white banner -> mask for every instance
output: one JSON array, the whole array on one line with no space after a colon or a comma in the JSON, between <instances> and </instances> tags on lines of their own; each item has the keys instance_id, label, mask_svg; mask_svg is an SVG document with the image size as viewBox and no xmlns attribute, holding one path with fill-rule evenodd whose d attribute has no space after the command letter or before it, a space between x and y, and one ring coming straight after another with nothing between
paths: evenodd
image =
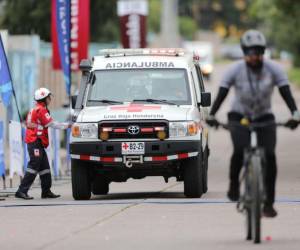
<instances>
[{"instance_id":1,"label":"white banner","mask_svg":"<svg viewBox=\"0 0 300 250\"><path fill-rule=\"evenodd\" d=\"M118 16L121 16L133 14L148 15L148 2L145 0L119 0L117 3L117 12Z\"/></svg>"},{"instance_id":2,"label":"white banner","mask_svg":"<svg viewBox=\"0 0 300 250\"><path fill-rule=\"evenodd\" d=\"M23 176L23 149L21 132L21 126L20 122L12 121L9 124L9 139L10 167L10 178L12 178L15 173L19 175L19 176Z\"/></svg>"},{"instance_id":3,"label":"white banner","mask_svg":"<svg viewBox=\"0 0 300 250\"><path fill-rule=\"evenodd\" d=\"M0 30L0 33L2 40L5 52L7 53L8 34L8 30Z\"/></svg>"},{"instance_id":4,"label":"white banner","mask_svg":"<svg viewBox=\"0 0 300 250\"><path fill-rule=\"evenodd\" d=\"M50 167L53 172L54 177L56 177L59 175L60 165L61 165L60 160L60 154L59 156L60 148L60 130L58 129L48 128L49 141L49 145L46 151L48 158L48 162L49 160Z\"/></svg>"}]
</instances>

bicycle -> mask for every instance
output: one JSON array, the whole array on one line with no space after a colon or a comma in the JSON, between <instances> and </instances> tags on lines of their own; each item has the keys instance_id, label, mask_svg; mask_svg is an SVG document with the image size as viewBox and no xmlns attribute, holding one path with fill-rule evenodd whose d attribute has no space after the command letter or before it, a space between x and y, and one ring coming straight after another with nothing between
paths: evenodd
<instances>
[{"instance_id":1,"label":"bicycle","mask_svg":"<svg viewBox=\"0 0 300 250\"><path fill-rule=\"evenodd\" d=\"M244 186L244 188L241 192L240 198L237 204L237 210L242 213L246 212L246 240L252 240L253 238L254 243L261 243L261 228L262 206L266 198L265 191L264 175L265 155L264 149L258 146L258 142L257 129L272 126L276 126L287 127L286 123L275 123L274 121L268 122L252 123L247 119L243 118L240 122L231 122L228 124L218 122L220 126L229 131L231 127L238 126L243 127L248 129L250 133L250 146L244 150L244 164L241 175L240 186Z\"/></svg>"}]
</instances>

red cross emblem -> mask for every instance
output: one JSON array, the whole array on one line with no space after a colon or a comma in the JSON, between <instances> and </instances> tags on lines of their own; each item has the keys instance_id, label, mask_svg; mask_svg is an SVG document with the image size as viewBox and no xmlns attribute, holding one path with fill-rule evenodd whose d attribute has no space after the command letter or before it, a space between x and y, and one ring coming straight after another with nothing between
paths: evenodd
<instances>
[{"instance_id":1,"label":"red cross emblem","mask_svg":"<svg viewBox=\"0 0 300 250\"><path fill-rule=\"evenodd\" d=\"M124 143L122 147L123 147L124 150L127 150L129 146L128 145L127 143Z\"/></svg>"},{"instance_id":2,"label":"red cross emblem","mask_svg":"<svg viewBox=\"0 0 300 250\"><path fill-rule=\"evenodd\" d=\"M125 106L124 105L120 106L114 106L109 108L112 110L120 111L135 112L141 112L145 110L157 110L161 109L161 106L155 105L156 106L152 105L134 104L130 104Z\"/></svg>"}]
</instances>

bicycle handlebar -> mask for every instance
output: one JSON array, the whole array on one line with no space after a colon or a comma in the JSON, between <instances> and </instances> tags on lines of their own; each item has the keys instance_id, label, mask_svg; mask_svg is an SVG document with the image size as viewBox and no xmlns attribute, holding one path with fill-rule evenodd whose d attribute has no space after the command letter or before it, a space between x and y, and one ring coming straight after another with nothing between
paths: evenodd
<instances>
[{"instance_id":1,"label":"bicycle handlebar","mask_svg":"<svg viewBox=\"0 0 300 250\"><path fill-rule=\"evenodd\" d=\"M250 122L249 124L245 125L240 123L242 122L237 122L223 123L218 121L219 126L220 126L224 129L229 130L231 126L232 127L240 127L247 128L250 130L254 130L259 128L272 127L272 126L279 127L284 127L288 128L288 126L286 124L286 122L278 122L278 123L273 121L269 122L253 122L255 123Z\"/></svg>"}]
</instances>

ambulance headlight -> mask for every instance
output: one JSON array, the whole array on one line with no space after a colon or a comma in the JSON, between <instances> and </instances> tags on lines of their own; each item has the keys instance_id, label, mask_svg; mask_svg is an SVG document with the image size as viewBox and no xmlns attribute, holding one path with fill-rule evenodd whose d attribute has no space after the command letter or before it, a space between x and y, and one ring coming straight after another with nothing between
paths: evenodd
<instances>
[{"instance_id":1,"label":"ambulance headlight","mask_svg":"<svg viewBox=\"0 0 300 250\"><path fill-rule=\"evenodd\" d=\"M187 122L170 122L169 125L169 133L170 137L180 137L191 136L195 135L199 132L200 128L200 124L197 122L193 121L189 121Z\"/></svg>"},{"instance_id":2,"label":"ambulance headlight","mask_svg":"<svg viewBox=\"0 0 300 250\"><path fill-rule=\"evenodd\" d=\"M72 136L75 137L88 138L92 138L97 139L98 137L98 125L95 123L74 123L72 127Z\"/></svg>"}]
</instances>

